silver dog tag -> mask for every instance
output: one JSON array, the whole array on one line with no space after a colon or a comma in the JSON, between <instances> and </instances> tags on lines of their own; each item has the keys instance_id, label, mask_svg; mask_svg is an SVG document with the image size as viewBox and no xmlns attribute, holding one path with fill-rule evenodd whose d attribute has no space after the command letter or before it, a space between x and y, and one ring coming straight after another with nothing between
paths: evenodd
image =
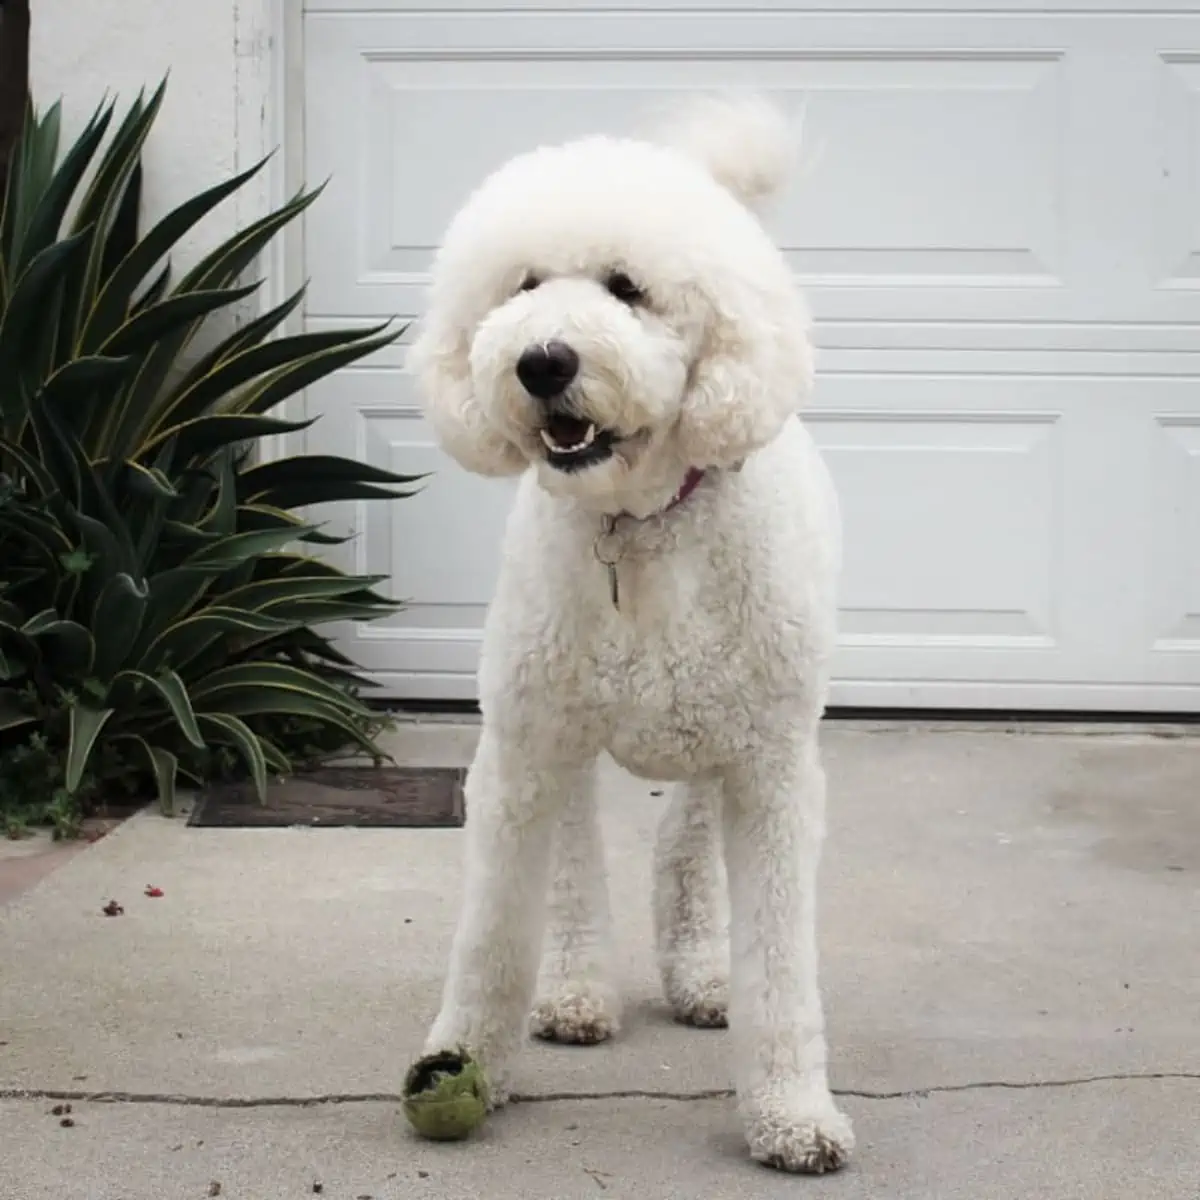
<instances>
[{"instance_id":1,"label":"silver dog tag","mask_svg":"<svg viewBox=\"0 0 1200 1200\"><path fill-rule=\"evenodd\" d=\"M620 556L620 547L614 537L617 519L614 515L605 518L604 529L594 542L594 553L596 558L607 570L610 598L615 609L619 610L619 582L617 566Z\"/></svg>"}]
</instances>

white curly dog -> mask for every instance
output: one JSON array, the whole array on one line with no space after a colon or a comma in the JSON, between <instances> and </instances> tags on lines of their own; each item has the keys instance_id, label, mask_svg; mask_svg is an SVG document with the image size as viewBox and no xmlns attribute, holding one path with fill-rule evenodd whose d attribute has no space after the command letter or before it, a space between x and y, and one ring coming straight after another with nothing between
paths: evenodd
<instances>
[{"instance_id":1,"label":"white curly dog","mask_svg":"<svg viewBox=\"0 0 1200 1200\"><path fill-rule=\"evenodd\" d=\"M752 1157L788 1171L818 1173L839 1167L854 1145L851 1127L829 1093L815 931L815 879L824 831L825 781L817 741L835 632L835 583L840 558L836 497L819 453L796 414L813 383L807 310L784 260L751 208L783 183L792 153L785 117L757 96L697 98L648 140L591 137L517 156L487 178L451 222L435 262L429 308L409 359L439 444L465 469L487 476L521 475L479 663L482 733L467 783L465 894L440 1013L425 1045L428 1053L466 1045L482 1061L500 1103L532 1009L534 1032L563 1042L598 1043L618 1030L619 1001L610 978L610 914L597 816L596 761L604 751L638 777L679 783L656 840L654 905L658 958L666 997L680 1021L731 1028L737 1102Z\"/></svg>"}]
</instances>

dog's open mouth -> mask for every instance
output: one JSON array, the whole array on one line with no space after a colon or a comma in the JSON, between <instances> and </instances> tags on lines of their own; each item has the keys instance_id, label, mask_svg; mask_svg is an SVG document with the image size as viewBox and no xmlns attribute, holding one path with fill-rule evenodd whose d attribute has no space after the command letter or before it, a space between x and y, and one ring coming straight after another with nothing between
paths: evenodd
<instances>
[{"instance_id":1,"label":"dog's open mouth","mask_svg":"<svg viewBox=\"0 0 1200 1200\"><path fill-rule=\"evenodd\" d=\"M546 449L549 463L558 469L570 472L602 461L611 455L617 438L611 431L600 429L590 420L567 414L553 413L539 432Z\"/></svg>"}]
</instances>

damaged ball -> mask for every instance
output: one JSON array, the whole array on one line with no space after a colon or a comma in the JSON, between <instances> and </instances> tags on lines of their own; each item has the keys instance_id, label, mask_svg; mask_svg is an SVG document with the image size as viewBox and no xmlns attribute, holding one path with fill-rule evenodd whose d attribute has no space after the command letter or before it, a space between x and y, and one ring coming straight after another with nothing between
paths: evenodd
<instances>
[{"instance_id":1,"label":"damaged ball","mask_svg":"<svg viewBox=\"0 0 1200 1200\"><path fill-rule=\"evenodd\" d=\"M421 1058L408 1071L404 1085L404 1112L411 1125L421 1136L434 1140L461 1140L470 1135L484 1120L488 1105L488 1088L482 1068L464 1048L457 1051L435 1053Z\"/></svg>"}]
</instances>

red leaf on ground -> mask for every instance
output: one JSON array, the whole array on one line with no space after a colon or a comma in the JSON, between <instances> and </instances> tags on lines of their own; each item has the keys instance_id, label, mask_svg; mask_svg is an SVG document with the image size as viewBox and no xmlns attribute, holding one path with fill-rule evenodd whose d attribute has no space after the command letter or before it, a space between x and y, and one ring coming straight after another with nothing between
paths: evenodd
<instances>
[{"instance_id":1,"label":"red leaf on ground","mask_svg":"<svg viewBox=\"0 0 1200 1200\"><path fill-rule=\"evenodd\" d=\"M164 895L163 889L152 885L148 885L145 889L144 893L147 897L158 898Z\"/></svg>"}]
</instances>

